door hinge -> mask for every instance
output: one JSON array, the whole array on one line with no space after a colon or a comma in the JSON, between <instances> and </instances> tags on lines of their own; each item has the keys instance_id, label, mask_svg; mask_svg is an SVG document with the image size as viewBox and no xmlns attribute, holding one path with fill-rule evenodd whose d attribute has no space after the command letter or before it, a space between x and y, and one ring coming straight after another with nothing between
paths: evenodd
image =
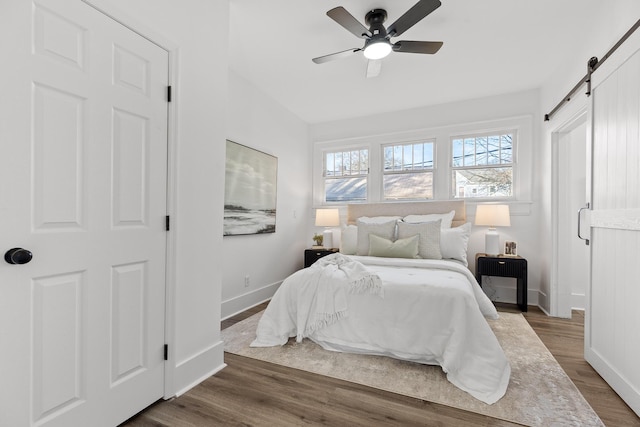
<instances>
[{"instance_id":1,"label":"door hinge","mask_svg":"<svg viewBox=\"0 0 640 427\"><path fill-rule=\"evenodd\" d=\"M164 347L164 360L167 361L168 359L168 344L165 344Z\"/></svg>"},{"instance_id":2,"label":"door hinge","mask_svg":"<svg viewBox=\"0 0 640 427\"><path fill-rule=\"evenodd\" d=\"M170 229L170 217L168 214L165 219L165 227L166 231L169 231Z\"/></svg>"},{"instance_id":3,"label":"door hinge","mask_svg":"<svg viewBox=\"0 0 640 427\"><path fill-rule=\"evenodd\" d=\"M167 102L171 102L172 100L172 86L168 86L167 89Z\"/></svg>"}]
</instances>

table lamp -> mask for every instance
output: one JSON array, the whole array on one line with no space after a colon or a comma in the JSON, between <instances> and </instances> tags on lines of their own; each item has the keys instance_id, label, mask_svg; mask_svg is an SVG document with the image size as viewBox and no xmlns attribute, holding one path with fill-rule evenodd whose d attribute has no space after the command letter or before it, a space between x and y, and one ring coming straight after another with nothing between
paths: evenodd
<instances>
[{"instance_id":1,"label":"table lamp","mask_svg":"<svg viewBox=\"0 0 640 427\"><path fill-rule=\"evenodd\" d=\"M496 255L500 254L499 235L497 232L495 227L500 226L510 226L510 214L508 205L488 204L481 205L477 205L475 220L475 225L482 226L490 226L485 236L485 253L488 255Z\"/></svg>"},{"instance_id":2,"label":"table lamp","mask_svg":"<svg viewBox=\"0 0 640 427\"><path fill-rule=\"evenodd\" d=\"M327 209L317 209L316 212L315 226L321 227L325 227L325 230L323 232L323 246L328 249L333 248L333 231L328 227L336 227L340 225L339 210L338 208L329 208Z\"/></svg>"}]
</instances>

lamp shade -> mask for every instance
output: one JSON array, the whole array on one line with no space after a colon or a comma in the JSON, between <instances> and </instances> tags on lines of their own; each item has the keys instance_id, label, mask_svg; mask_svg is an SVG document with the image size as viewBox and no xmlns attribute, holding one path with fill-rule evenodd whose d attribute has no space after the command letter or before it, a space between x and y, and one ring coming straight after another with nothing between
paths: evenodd
<instances>
[{"instance_id":1,"label":"lamp shade","mask_svg":"<svg viewBox=\"0 0 640 427\"><path fill-rule=\"evenodd\" d=\"M475 225L492 227L501 226L510 226L510 213L508 205L489 204L477 205L475 220Z\"/></svg>"},{"instance_id":2,"label":"lamp shade","mask_svg":"<svg viewBox=\"0 0 640 427\"><path fill-rule=\"evenodd\" d=\"M316 211L315 226L332 227L336 227L340 225L339 209L335 208L330 208L328 209L317 209Z\"/></svg>"}]
</instances>

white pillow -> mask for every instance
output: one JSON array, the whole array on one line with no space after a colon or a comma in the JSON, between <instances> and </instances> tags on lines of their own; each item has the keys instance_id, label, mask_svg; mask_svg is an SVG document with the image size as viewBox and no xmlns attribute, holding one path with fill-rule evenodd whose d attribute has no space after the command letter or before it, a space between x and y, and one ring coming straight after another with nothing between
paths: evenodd
<instances>
[{"instance_id":1,"label":"white pillow","mask_svg":"<svg viewBox=\"0 0 640 427\"><path fill-rule=\"evenodd\" d=\"M469 222L457 227L446 229L441 229L440 249L443 259L454 259L462 262L466 266L468 266L467 255L467 248L472 224Z\"/></svg>"},{"instance_id":2,"label":"white pillow","mask_svg":"<svg viewBox=\"0 0 640 427\"><path fill-rule=\"evenodd\" d=\"M395 221L400 220L403 218L400 216L377 216L375 217L361 217L357 218L356 223L361 222L367 224L375 224L386 223L390 221Z\"/></svg>"},{"instance_id":3,"label":"white pillow","mask_svg":"<svg viewBox=\"0 0 640 427\"><path fill-rule=\"evenodd\" d=\"M440 246L441 234L441 220L431 222L414 224L410 223L398 222L398 239L404 239L415 235L419 236L418 253L421 258L430 259L442 259Z\"/></svg>"},{"instance_id":4,"label":"white pillow","mask_svg":"<svg viewBox=\"0 0 640 427\"><path fill-rule=\"evenodd\" d=\"M347 255L356 255L358 229L356 225L346 225L342 228L341 232L340 253Z\"/></svg>"},{"instance_id":5,"label":"white pillow","mask_svg":"<svg viewBox=\"0 0 640 427\"><path fill-rule=\"evenodd\" d=\"M396 219L381 223L370 223L362 222L361 219L357 219L357 242L356 255L368 255L370 243L369 238L369 234L374 234L385 239L393 241L395 236Z\"/></svg>"},{"instance_id":6,"label":"white pillow","mask_svg":"<svg viewBox=\"0 0 640 427\"><path fill-rule=\"evenodd\" d=\"M445 229L451 228L452 221L455 214L455 210L450 211L452 212L441 214L412 215L405 216L403 219L404 222L409 223L419 223L430 222L438 220L442 220L441 227Z\"/></svg>"}]
</instances>

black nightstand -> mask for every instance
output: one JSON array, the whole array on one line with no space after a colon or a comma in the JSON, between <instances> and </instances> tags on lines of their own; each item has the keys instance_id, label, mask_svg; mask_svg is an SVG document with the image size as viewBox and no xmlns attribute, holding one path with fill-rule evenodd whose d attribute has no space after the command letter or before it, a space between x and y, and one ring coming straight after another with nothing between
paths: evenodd
<instances>
[{"instance_id":1,"label":"black nightstand","mask_svg":"<svg viewBox=\"0 0 640 427\"><path fill-rule=\"evenodd\" d=\"M517 278L517 304L523 312L527 312L527 260L519 256L507 256L501 255L495 256L479 253L476 256L476 277L481 287L482 285L482 275L491 276Z\"/></svg>"},{"instance_id":2,"label":"black nightstand","mask_svg":"<svg viewBox=\"0 0 640 427\"><path fill-rule=\"evenodd\" d=\"M319 259L325 256L333 254L340 251L337 249L305 249L304 256L304 267L306 268L310 266Z\"/></svg>"}]
</instances>

